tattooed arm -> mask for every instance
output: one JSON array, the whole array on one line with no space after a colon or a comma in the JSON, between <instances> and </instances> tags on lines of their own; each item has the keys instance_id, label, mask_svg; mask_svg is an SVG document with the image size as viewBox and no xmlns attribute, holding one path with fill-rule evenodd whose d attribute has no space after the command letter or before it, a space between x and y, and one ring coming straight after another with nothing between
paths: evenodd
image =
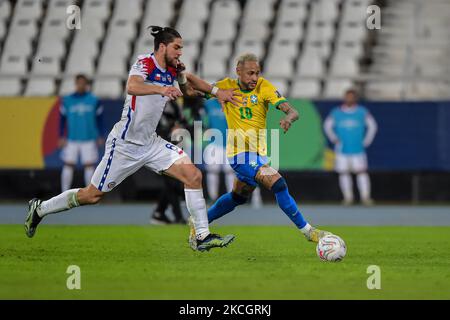
<instances>
[{"instance_id":1,"label":"tattooed arm","mask_svg":"<svg viewBox=\"0 0 450 320\"><path fill-rule=\"evenodd\" d=\"M296 109L291 106L288 102L282 102L277 108L284 112L287 115L282 119L280 121L280 125L284 132L285 133L288 131L292 123L299 119L299 115Z\"/></svg>"}]
</instances>

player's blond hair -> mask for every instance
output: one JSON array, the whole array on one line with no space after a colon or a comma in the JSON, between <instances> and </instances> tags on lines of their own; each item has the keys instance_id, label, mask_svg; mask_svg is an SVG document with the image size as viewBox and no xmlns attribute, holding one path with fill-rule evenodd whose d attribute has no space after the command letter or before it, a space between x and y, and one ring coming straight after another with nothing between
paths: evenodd
<instances>
[{"instance_id":1,"label":"player's blond hair","mask_svg":"<svg viewBox=\"0 0 450 320\"><path fill-rule=\"evenodd\" d=\"M254 62L258 62L259 64L259 60L258 58L255 54L251 53L243 53L236 59L237 63L236 65L239 66L243 64L248 61Z\"/></svg>"}]
</instances>

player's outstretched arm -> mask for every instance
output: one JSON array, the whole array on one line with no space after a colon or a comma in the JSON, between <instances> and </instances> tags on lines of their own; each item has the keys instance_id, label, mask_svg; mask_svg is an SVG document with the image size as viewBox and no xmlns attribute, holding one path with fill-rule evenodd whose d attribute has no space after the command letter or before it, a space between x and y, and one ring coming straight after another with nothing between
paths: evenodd
<instances>
[{"instance_id":1,"label":"player's outstretched arm","mask_svg":"<svg viewBox=\"0 0 450 320\"><path fill-rule=\"evenodd\" d=\"M145 83L143 77L136 75L132 75L128 78L127 85L127 93L131 95L137 96L152 95L161 95L169 97L172 101L183 95L180 90L174 87L164 87Z\"/></svg>"},{"instance_id":2,"label":"player's outstretched arm","mask_svg":"<svg viewBox=\"0 0 450 320\"><path fill-rule=\"evenodd\" d=\"M288 102L283 102L277 107L287 115L282 119L280 121L280 125L284 132L285 133L288 131L293 122L294 122L299 119L299 115L296 109L291 106Z\"/></svg>"},{"instance_id":3,"label":"player's outstretched arm","mask_svg":"<svg viewBox=\"0 0 450 320\"><path fill-rule=\"evenodd\" d=\"M235 89L221 89L214 86L210 84L198 77L193 74L186 72L185 74L188 82L193 89L202 92L206 94L211 94L217 97L218 100L222 102L229 102L236 106L240 106L242 101L238 98L243 95Z\"/></svg>"}]
</instances>

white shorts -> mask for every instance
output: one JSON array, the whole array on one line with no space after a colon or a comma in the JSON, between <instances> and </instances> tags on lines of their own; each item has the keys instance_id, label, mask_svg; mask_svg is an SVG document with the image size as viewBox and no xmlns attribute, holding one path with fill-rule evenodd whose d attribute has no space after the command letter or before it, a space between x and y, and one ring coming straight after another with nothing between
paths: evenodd
<instances>
[{"instance_id":1,"label":"white shorts","mask_svg":"<svg viewBox=\"0 0 450 320\"><path fill-rule=\"evenodd\" d=\"M150 169L159 174L166 170L175 162L186 155L184 151L155 134L152 139L152 142L148 145L139 145L128 142L120 138L115 138L110 133L105 145L105 154L96 169L90 182L101 191L108 192L121 183L126 178L134 173L142 167Z\"/></svg>"},{"instance_id":2,"label":"white shorts","mask_svg":"<svg viewBox=\"0 0 450 320\"><path fill-rule=\"evenodd\" d=\"M211 172L217 172L217 173L222 171L227 172L232 172L233 170L229 164L228 160L226 156L226 149L219 145L212 143L207 145L204 151L204 157L205 167L206 171Z\"/></svg>"},{"instance_id":3,"label":"white shorts","mask_svg":"<svg viewBox=\"0 0 450 320\"><path fill-rule=\"evenodd\" d=\"M77 164L79 155L81 155L81 163L84 165L88 164L95 165L98 160L98 151L97 146L95 140L93 141L80 142L74 141L69 140L66 145L62 151L61 157L64 162L70 164Z\"/></svg>"},{"instance_id":4,"label":"white shorts","mask_svg":"<svg viewBox=\"0 0 450 320\"><path fill-rule=\"evenodd\" d=\"M346 155L338 153L336 155L335 168L336 172L340 173L353 172L353 173L366 171L368 166L367 163L367 158L365 153L358 154L352 155Z\"/></svg>"}]
</instances>

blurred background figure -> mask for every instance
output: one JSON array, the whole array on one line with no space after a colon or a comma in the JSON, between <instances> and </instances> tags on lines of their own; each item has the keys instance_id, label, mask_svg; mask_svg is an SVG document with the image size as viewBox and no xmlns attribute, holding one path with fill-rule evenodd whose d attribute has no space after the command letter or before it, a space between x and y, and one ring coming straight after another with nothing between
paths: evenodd
<instances>
[{"instance_id":1,"label":"blurred background figure","mask_svg":"<svg viewBox=\"0 0 450 320\"><path fill-rule=\"evenodd\" d=\"M89 91L89 79L84 75L80 74L75 77L75 92L62 97L60 109L60 132L59 147L63 149L61 155L64 165L61 174L61 188L63 192L71 188L73 177L74 169L78 162L79 155L81 158L81 163L84 168L84 177L85 185L89 185L92 176L98 159L98 146L101 146L104 142L100 134L103 130L102 116L103 108L100 104L98 98Z\"/></svg>"},{"instance_id":2,"label":"blurred background figure","mask_svg":"<svg viewBox=\"0 0 450 320\"><path fill-rule=\"evenodd\" d=\"M215 137L213 141L206 146L204 153L205 169L207 173L207 190L210 200L214 202L218 198L219 192L220 172L224 172L225 182L227 193L233 188L234 175L233 170L229 165L225 155L226 137L227 123L221 105L217 99L210 99L205 101L204 108L206 115L205 119L207 123L208 128L212 129L216 129L220 131L222 140Z\"/></svg>"},{"instance_id":3,"label":"blurred background figure","mask_svg":"<svg viewBox=\"0 0 450 320\"><path fill-rule=\"evenodd\" d=\"M356 179L361 201L365 205L373 205L373 200L371 199L370 180L367 170L368 165L365 150L372 142L375 136L377 129L377 124L372 116L366 108L358 104L357 99L357 94L355 90L350 89L345 92L343 104L333 109L324 122L324 129L328 138L335 146L335 152L336 156L335 169L339 176L339 185L344 198L343 204L348 205L353 204L354 200L352 178L351 173L356 174Z\"/></svg>"},{"instance_id":4,"label":"blurred background figure","mask_svg":"<svg viewBox=\"0 0 450 320\"><path fill-rule=\"evenodd\" d=\"M235 176L233 171L227 160L225 148L226 148L227 126L226 120L220 102L216 99L207 99L204 104L204 108L209 129L216 129L220 131L222 139L215 139L207 145L204 151L207 187L208 196L213 203L219 197L220 173L224 172L225 184L227 192L231 192L233 187L234 178ZM262 201L260 189L258 186L252 194L251 203L253 208L258 208L262 206Z\"/></svg>"},{"instance_id":5,"label":"blurred background figure","mask_svg":"<svg viewBox=\"0 0 450 320\"><path fill-rule=\"evenodd\" d=\"M184 219L181 207L181 202L184 197L184 188L182 183L165 175L162 175L163 181L163 187L160 192L157 205L151 216L150 222L153 224L157 224L161 225L174 223L179 224L186 224L186 220ZM176 101L169 101L166 105L160 121L156 130L156 133L164 139L176 145L180 143L180 141L172 141L171 136L173 131L179 128L183 128L186 126L186 122L182 115L180 106L178 105ZM169 204L172 208L172 211L174 216L174 220L169 219L169 218L166 214Z\"/></svg>"}]
</instances>

